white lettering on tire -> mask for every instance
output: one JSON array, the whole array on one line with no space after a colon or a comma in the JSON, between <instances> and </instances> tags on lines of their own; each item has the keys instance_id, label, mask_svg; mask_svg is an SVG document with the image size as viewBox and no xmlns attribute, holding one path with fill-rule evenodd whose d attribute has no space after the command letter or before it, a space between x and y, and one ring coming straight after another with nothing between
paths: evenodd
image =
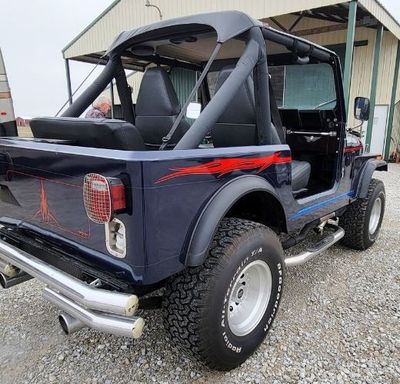
<instances>
[{"instance_id":1,"label":"white lettering on tire","mask_svg":"<svg viewBox=\"0 0 400 384\"><path fill-rule=\"evenodd\" d=\"M224 299L223 308L221 314L221 327L225 329L226 323L226 316L225 305L229 299L232 287L234 282L244 266L248 262L249 258L254 256L262 252L264 248L260 247L252 251L249 257L247 257L241 262L232 278L230 283L226 294ZM279 276L278 283L277 293L276 298L272 312L266 323L265 327L263 329L266 333L276 314L280 299L282 289L283 275L282 267L281 263L278 263L277 266ZM232 344L225 330L224 332L223 330L222 335L226 347L234 352L239 353L242 351L242 346L237 346Z\"/></svg>"},{"instance_id":2,"label":"white lettering on tire","mask_svg":"<svg viewBox=\"0 0 400 384\"><path fill-rule=\"evenodd\" d=\"M282 276L283 274L281 262L277 264L278 273L280 276L278 280L278 285L276 298L272 312L264 327L264 332L267 332L276 314L278 307L280 299L282 288L282 284L283 280Z\"/></svg>"}]
</instances>

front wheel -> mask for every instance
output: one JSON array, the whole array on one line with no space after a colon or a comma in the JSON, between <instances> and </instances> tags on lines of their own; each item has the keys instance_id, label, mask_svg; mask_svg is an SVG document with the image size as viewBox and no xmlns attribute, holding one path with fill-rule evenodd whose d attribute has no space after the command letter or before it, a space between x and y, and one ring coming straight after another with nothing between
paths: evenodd
<instances>
[{"instance_id":1,"label":"front wheel","mask_svg":"<svg viewBox=\"0 0 400 384\"><path fill-rule=\"evenodd\" d=\"M383 219L385 207L385 190L383 182L373 178L370 183L366 198L359 199L352 203L340 219L340 225L345 231L345 235L341 241L350 248L358 250L364 250L373 245L378 237Z\"/></svg>"},{"instance_id":2,"label":"front wheel","mask_svg":"<svg viewBox=\"0 0 400 384\"><path fill-rule=\"evenodd\" d=\"M279 239L273 231L261 224L237 218L227 218L222 221L216 234L208 257L202 266L188 269L172 279L167 286L163 306L165 326L173 341L211 368L221 370L229 370L243 363L256 349L264 339L277 312L282 292L284 274L282 265L283 253Z\"/></svg>"}]
</instances>

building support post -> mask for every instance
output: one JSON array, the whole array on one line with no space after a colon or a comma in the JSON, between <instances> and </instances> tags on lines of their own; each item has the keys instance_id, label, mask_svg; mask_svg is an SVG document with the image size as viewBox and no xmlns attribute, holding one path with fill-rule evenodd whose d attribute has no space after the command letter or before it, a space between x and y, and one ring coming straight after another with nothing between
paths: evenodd
<instances>
[{"instance_id":1,"label":"building support post","mask_svg":"<svg viewBox=\"0 0 400 384\"><path fill-rule=\"evenodd\" d=\"M352 0L349 4L348 21L346 47L345 57L344 76L343 85L344 83L344 94L345 100L346 114L349 110L349 102L351 85L352 69L353 53L354 49L355 31L356 24L357 4L357 0Z\"/></svg>"},{"instance_id":2,"label":"building support post","mask_svg":"<svg viewBox=\"0 0 400 384\"><path fill-rule=\"evenodd\" d=\"M71 105L73 101L72 92L71 79L70 72L69 59L65 59L65 66L67 85L68 97L69 105Z\"/></svg>"},{"instance_id":3,"label":"building support post","mask_svg":"<svg viewBox=\"0 0 400 384\"><path fill-rule=\"evenodd\" d=\"M375 107L376 103L376 94L378 77L379 69L380 53L382 44L383 34L383 25L379 25L377 29L376 36L374 51L374 55L372 77L371 83L370 98L370 111L365 142L365 146L366 152L370 153L370 148L374 118Z\"/></svg>"},{"instance_id":4,"label":"building support post","mask_svg":"<svg viewBox=\"0 0 400 384\"><path fill-rule=\"evenodd\" d=\"M399 74L400 60L400 40L398 40L397 45L397 51L393 83L391 98L391 100L389 108L389 112L387 129L385 149L384 158L389 160L390 154L391 137L393 126L393 121L395 109L396 97L398 81Z\"/></svg>"}]
</instances>

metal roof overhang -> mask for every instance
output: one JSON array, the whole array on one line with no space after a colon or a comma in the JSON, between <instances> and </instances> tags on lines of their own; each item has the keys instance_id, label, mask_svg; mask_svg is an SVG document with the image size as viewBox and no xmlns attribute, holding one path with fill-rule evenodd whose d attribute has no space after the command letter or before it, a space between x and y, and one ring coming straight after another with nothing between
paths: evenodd
<instances>
[{"instance_id":1,"label":"metal roof overhang","mask_svg":"<svg viewBox=\"0 0 400 384\"><path fill-rule=\"evenodd\" d=\"M270 19L282 29L299 36L307 36L320 33L342 30L347 28L349 8L349 3L339 3L337 4L291 13L294 15L298 16L298 18L293 25L295 25L304 17L336 23L324 27L320 27L297 31L292 32L290 29L292 26L287 29L279 23L274 17ZM377 2L374 0L359 0L358 3L362 5L357 8L356 21L356 26L359 27L377 28L381 23L388 30L392 30L378 19L377 14L376 16L371 12L365 7ZM395 20L392 17L389 21L396 23L391 27L399 27L399 31L400 33L400 28ZM383 10L388 14L384 8L380 8Z\"/></svg>"},{"instance_id":2,"label":"metal roof overhang","mask_svg":"<svg viewBox=\"0 0 400 384\"><path fill-rule=\"evenodd\" d=\"M116 1L67 46L63 50L63 54L65 58L78 61L90 63L95 63L99 62L103 64L102 56L107 52L129 38L133 38L142 33L153 31L157 28L165 27L183 20L192 21L196 19L201 20L207 25L215 24L220 21L217 17L212 21L203 19L210 15L229 14L233 17L237 17L240 21L239 25L243 28L249 28L249 25L256 25L256 20L240 12L229 11L195 15L187 17L166 20L135 29L136 30L121 33L107 51L105 50L101 52L84 54L79 56L68 56L66 52L83 34L90 33L92 27L103 18L112 7L117 6L120 0ZM334 1L320 1L323 6L311 8L307 10L299 9L294 9L288 10L290 14L297 15L299 19L304 17L335 22L336 24L325 27L296 31L291 31L291 25L287 28L275 23L280 29L298 36L308 36L314 34L341 30L345 29L347 25L348 9L348 2L339 0ZM367 27L374 28L380 23L400 40L400 24L396 21L379 1L375 0L358 0L359 6L357 12L357 27ZM220 31L219 39L226 40L232 33L236 33L239 29L234 24L233 29L228 28ZM271 19L274 22L279 15L275 15L275 17L267 16L259 20Z\"/></svg>"}]
</instances>

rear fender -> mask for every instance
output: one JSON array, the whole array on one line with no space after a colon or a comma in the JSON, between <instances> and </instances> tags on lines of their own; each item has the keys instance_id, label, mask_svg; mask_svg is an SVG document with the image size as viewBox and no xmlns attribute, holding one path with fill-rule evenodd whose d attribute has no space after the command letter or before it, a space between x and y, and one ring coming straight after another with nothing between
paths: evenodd
<instances>
[{"instance_id":1,"label":"rear fender","mask_svg":"<svg viewBox=\"0 0 400 384\"><path fill-rule=\"evenodd\" d=\"M220 222L226 215L230 208L242 197L252 192L259 191L264 191L271 194L279 201L279 200L272 185L260 176L252 175L245 175L234 179L222 186L211 198L201 213L193 231L188 248L185 265L190 266L197 266L203 263L207 255L210 245L217 230Z\"/></svg>"},{"instance_id":2,"label":"rear fender","mask_svg":"<svg viewBox=\"0 0 400 384\"><path fill-rule=\"evenodd\" d=\"M384 160L370 159L365 162L365 164L361 168L358 173L358 177L356 178L356 182L353 189L355 192L355 197L360 198L365 198L367 195L370 182L375 171L387 171L388 167L386 162Z\"/></svg>"}]
</instances>

